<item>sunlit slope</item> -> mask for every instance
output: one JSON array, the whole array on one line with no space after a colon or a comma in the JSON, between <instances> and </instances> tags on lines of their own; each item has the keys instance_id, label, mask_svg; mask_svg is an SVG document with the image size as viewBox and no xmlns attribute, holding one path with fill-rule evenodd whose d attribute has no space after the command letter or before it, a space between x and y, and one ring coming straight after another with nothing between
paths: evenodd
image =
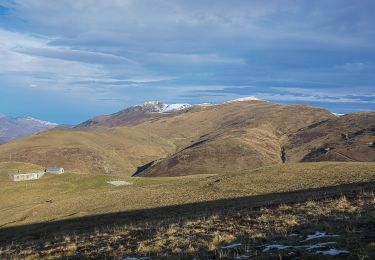
<instances>
[{"instance_id":1,"label":"sunlit slope","mask_svg":"<svg viewBox=\"0 0 375 260\"><path fill-rule=\"evenodd\" d=\"M288 134L292 133L303 127L334 117L331 113L325 110L308 106L295 106L279 105L261 101L247 101L209 106L198 106L172 114L161 117L152 118L142 123L138 123L133 117L131 122L137 122L128 126L109 128L104 127L83 129L60 129L49 131L27 139L0 146L0 161L18 161L35 163L41 165L55 165L63 167L69 171L83 173L106 173L130 175L135 172L137 168L154 160L163 161L153 172L143 176L172 176L202 173L224 173L230 171L242 170L280 162L280 150Z\"/></svg>"},{"instance_id":2,"label":"sunlit slope","mask_svg":"<svg viewBox=\"0 0 375 260\"><path fill-rule=\"evenodd\" d=\"M6 178L2 178L8 171L0 170L0 226L16 225L84 216L88 216L113 212L120 212L174 205L181 205L189 203L209 201L267 194L271 195L265 203L269 202L273 199L278 199L279 195L274 193L293 191L355 183L359 183L375 181L375 163L299 163L291 164L277 165L250 170L212 176L200 175L185 177L163 178L135 178L106 175L81 175L68 173L61 175L48 174L39 180L24 182L12 182ZM106 183L110 180L124 180L134 183L129 186L116 187ZM8 167L5 165L0 163L0 167ZM338 188L337 193L341 193Z\"/></svg>"},{"instance_id":3,"label":"sunlit slope","mask_svg":"<svg viewBox=\"0 0 375 260\"><path fill-rule=\"evenodd\" d=\"M187 143L196 141L200 136L216 132L223 132L228 130L248 128L260 128L269 130L278 136L283 136L288 133L316 122L334 117L329 111L323 109L302 105L293 105L295 106L275 104L269 102L252 100L254 101L236 102L218 105L204 106L196 106L184 112L172 116L150 120L134 126L136 129L149 129L160 136L171 139L177 144L186 145Z\"/></svg>"},{"instance_id":4,"label":"sunlit slope","mask_svg":"<svg viewBox=\"0 0 375 260\"><path fill-rule=\"evenodd\" d=\"M375 161L375 112L360 112L346 115L323 121L300 130L289 136L289 141L286 147L288 160L293 161Z\"/></svg>"},{"instance_id":5,"label":"sunlit slope","mask_svg":"<svg viewBox=\"0 0 375 260\"><path fill-rule=\"evenodd\" d=\"M34 163L39 165L48 166L54 165L62 167L71 172L88 173L105 173L129 175L135 171L138 165L145 163L149 161L166 155L175 149L174 145L165 139L139 129L135 130L130 128L122 127L93 132L89 132L74 130L53 130L22 140L6 144L0 146L0 161L17 161Z\"/></svg>"},{"instance_id":6,"label":"sunlit slope","mask_svg":"<svg viewBox=\"0 0 375 260\"><path fill-rule=\"evenodd\" d=\"M249 102L238 102L209 107L176 116L172 118L166 118L136 126L141 127L147 125L147 128L155 129L163 136L168 136L179 145L179 150L167 158L156 161L149 167L143 171L136 174L140 176L175 176L193 174L203 174L222 173L254 168L266 165L281 163L281 147L286 143L288 136L302 128L315 123L332 118L332 114L325 110L301 105L296 106L278 105L266 102L256 101ZM164 124L156 124L161 120ZM179 129L173 132L172 129Z\"/></svg>"}]
</instances>

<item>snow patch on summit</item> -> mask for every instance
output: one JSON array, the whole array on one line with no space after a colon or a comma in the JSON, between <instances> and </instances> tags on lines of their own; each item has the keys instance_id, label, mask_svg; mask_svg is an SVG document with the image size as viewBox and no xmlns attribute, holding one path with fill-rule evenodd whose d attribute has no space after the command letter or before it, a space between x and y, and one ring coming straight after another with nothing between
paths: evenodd
<instances>
[{"instance_id":1,"label":"snow patch on summit","mask_svg":"<svg viewBox=\"0 0 375 260\"><path fill-rule=\"evenodd\" d=\"M338 113L332 112L331 111L332 114L338 117L341 116L346 115L344 114Z\"/></svg>"},{"instance_id":2,"label":"snow patch on summit","mask_svg":"<svg viewBox=\"0 0 375 260\"><path fill-rule=\"evenodd\" d=\"M189 104L163 104L165 105L162 110L161 112L164 113L175 111L179 111L190 107L193 105Z\"/></svg>"},{"instance_id":3,"label":"snow patch on summit","mask_svg":"<svg viewBox=\"0 0 375 260\"><path fill-rule=\"evenodd\" d=\"M48 127L54 127L58 126L58 124L47 121L45 121L33 118L34 117L27 117L23 118L19 118L23 120L32 121Z\"/></svg>"},{"instance_id":4,"label":"snow patch on summit","mask_svg":"<svg viewBox=\"0 0 375 260\"><path fill-rule=\"evenodd\" d=\"M249 97L244 97L232 100L225 102L226 103L240 102L247 101L262 101L262 100L254 96L247 96Z\"/></svg>"},{"instance_id":5,"label":"snow patch on summit","mask_svg":"<svg viewBox=\"0 0 375 260\"><path fill-rule=\"evenodd\" d=\"M139 106L150 109L150 112L155 113L169 113L184 110L184 109L192 107L192 105L190 104L185 103L167 104L157 101L147 101L140 105Z\"/></svg>"}]
</instances>

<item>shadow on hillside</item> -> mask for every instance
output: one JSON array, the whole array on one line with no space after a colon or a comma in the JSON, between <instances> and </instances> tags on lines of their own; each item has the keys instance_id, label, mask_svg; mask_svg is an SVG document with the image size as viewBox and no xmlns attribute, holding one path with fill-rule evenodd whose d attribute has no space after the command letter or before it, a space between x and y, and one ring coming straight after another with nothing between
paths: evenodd
<instances>
[{"instance_id":1,"label":"shadow on hillside","mask_svg":"<svg viewBox=\"0 0 375 260\"><path fill-rule=\"evenodd\" d=\"M237 198L224 199L213 201L193 203L183 205L179 205L136 210L104 214L39 223L25 225L6 227L0 228L0 244L7 244L24 241L59 236L68 233L84 233L115 225L132 224L142 221L164 221L171 218L177 220L187 217L191 218L210 215L216 212L224 213L245 208L255 209L266 206L274 206L283 203L301 202L312 199L321 199L345 195L350 196L362 191L368 191L375 190L375 181L371 182L347 184L313 189L299 190L299 191L268 194Z\"/></svg>"}]
</instances>

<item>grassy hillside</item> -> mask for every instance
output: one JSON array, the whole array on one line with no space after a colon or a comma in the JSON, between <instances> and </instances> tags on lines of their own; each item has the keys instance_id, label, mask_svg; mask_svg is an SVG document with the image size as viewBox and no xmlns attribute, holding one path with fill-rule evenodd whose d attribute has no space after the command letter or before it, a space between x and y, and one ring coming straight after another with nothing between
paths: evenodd
<instances>
[{"instance_id":1,"label":"grassy hillside","mask_svg":"<svg viewBox=\"0 0 375 260\"><path fill-rule=\"evenodd\" d=\"M247 169L252 169L257 167L281 162L281 147L287 139L288 135L308 125L333 117L328 111L307 106L287 106L258 101L239 102L193 109L174 117L170 117L148 122L135 126L137 128L143 128L152 129L161 136L168 136L179 148L177 152L166 158L155 162L152 166L141 172L139 176L173 176L193 174L202 174L222 173Z\"/></svg>"},{"instance_id":2,"label":"grassy hillside","mask_svg":"<svg viewBox=\"0 0 375 260\"><path fill-rule=\"evenodd\" d=\"M287 160L291 162L310 161L375 161L375 113L356 113L340 117L324 114L324 111L305 106L282 106L261 102L247 102L247 104L223 105L211 109L221 111L216 114L228 116L217 120L223 124L217 130L201 136L182 148L177 152L162 160L156 161L137 174L137 176L173 176L203 173L207 174L255 168L261 166L281 163L282 146L285 147ZM204 113L199 111L194 114ZM169 120L163 120L166 124Z\"/></svg>"},{"instance_id":3,"label":"grassy hillside","mask_svg":"<svg viewBox=\"0 0 375 260\"><path fill-rule=\"evenodd\" d=\"M310 124L333 117L332 113L326 110L303 105L295 106L280 105L261 101L249 101L245 102L237 102L219 105L207 106L198 106L176 115L152 120L133 126L137 129L149 129L162 137L167 138L180 145L181 148L194 142L203 135L221 133L235 129L239 130L247 127L266 129L279 136L283 136Z\"/></svg>"},{"instance_id":4,"label":"grassy hillside","mask_svg":"<svg viewBox=\"0 0 375 260\"><path fill-rule=\"evenodd\" d=\"M246 254L249 249L254 253L267 257L287 254L291 251L273 251L266 254L258 247L274 241L284 244L300 245L299 240L288 236L293 233L299 233L304 237L317 231L331 232L342 236L334 240L337 244L336 248L348 250L355 255L371 255L371 238L361 237L363 227L369 228L371 217L374 211L373 197L367 196L350 201L343 198L318 202L301 202L314 198L321 198L350 194L354 190L358 191L366 187L374 189L375 175L375 163L302 163L264 167L255 170L217 175L202 175L185 177L159 178L133 178L104 175L80 175L67 173L63 175L48 175L39 180L15 183L1 177L0 191L0 256L30 256L42 258L46 256L57 257L67 256L118 257L150 255L164 258L171 255L175 258L212 255L233 257L237 254ZM124 180L133 182L133 185L117 187L107 184L108 180ZM234 250L223 250L221 247L233 243L242 243ZM304 256L315 256L310 252L302 248L293 251ZM7 175L10 164L1 164L1 175ZM265 208L260 211L256 208L283 203L279 208ZM284 204L298 201L302 203L289 206ZM364 185L356 186L359 182ZM356 247L359 242L362 246Z\"/></svg>"},{"instance_id":5,"label":"grassy hillside","mask_svg":"<svg viewBox=\"0 0 375 260\"><path fill-rule=\"evenodd\" d=\"M133 125L124 127L85 129L58 129L50 131L22 140L0 146L0 161L8 161L10 157L15 161L29 162L41 165L55 165L63 167L70 172L89 173L107 173L128 176L135 172L138 167L155 160L166 158L177 161L177 167L166 168L162 167L156 169L158 176L165 175L179 175L216 173L246 169L279 162L280 158L280 146L286 134L292 133L302 127L333 117L328 111L306 106L292 106L280 105L260 101L240 102L205 107L199 106L163 117L153 117L141 124L132 117ZM209 141L190 150L192 144L197 142L204 137ZM142 112L142 122L146 118ZM173 154L182 150L182 154ZM189 160L179 160L186 157Z\"/></svg>"},{"instance_id":6,"label":"grassy hillside","mask_svg":"<svg viewBox=\"0 0 375 260\"><path fill-rule=\"evenodd\" d=\"M138 166L152 160L165 156L175 150L175 146L168 140L139 129L135 130L124 127L118 128L105 129L93 132L92 131L64 130L54 130L42 133L27 139L5 144L0 146L0 161L9 161L10 157L13 161L29 162L45 166L57 166L64 167L68 172L89 173L103 173L125 175L130 175L136 170Z\"/></svg>"},{"instance_id":7,"label":"grassy hillside","mask_svg":"<svg viewBox=\"0 0 375 260\"><path fill-rule=\"evenodd\" d=\"M287 156L290 161L375 161L375 113L367 112L350 114L323 121L300 130L289 136L289 141L287 147Z\"/></svg>"},{"instance_id":8,"label":"grassy hillside","mask_svg":"<svg viewBox=\"0 0 375 260\"><path fill-rule=\"evenodd\" d=\"M83 216L154 208L159 207L225 199L270 194L339 185L343 184L375 181L375 163L305 163L303 164L290 164L260 168L255 170L219 175L199 175L188 177L158 178L134 178L104 175L80 175L68 173L61 175L47 175L39 180L24 182L12 182L7 178L1 178L0 193L0 226L16 225ZM115 187L105 182L111 180L124 180L134 183L129 186ZM275 197L267 197L268 202L278 198L276 194ZM1 171L3 176L8 171Z\"/></svg>"},{"instance_id":9,"label":"grassy hillside","mask_svg":"<svg viewBox=\"0 0 375 260\"><path fill-rule=\"evenodd\" d=\"M144 111L140 112L141 120L134 118L138 112L124 115L120 112L107 120L124 120L130 125L119 127L84 127L80 129L58 129L39 134L30 138L7 144L0 145L0 162L9 160L33 163L44 166L55 165L63 167L69 172L119 175L130 176L137 171L137 176L150 177L193 175L198 174L222 174L282 163L282 147L286 148L287 162L312 161L375 161L375 131L375 113L357 113L340 117L336 117L326 110L302 105L282 105L259 101L244 101L210 106L197 106L175 113L159 116L148 117Z\"/></svg>"}]
</instances>

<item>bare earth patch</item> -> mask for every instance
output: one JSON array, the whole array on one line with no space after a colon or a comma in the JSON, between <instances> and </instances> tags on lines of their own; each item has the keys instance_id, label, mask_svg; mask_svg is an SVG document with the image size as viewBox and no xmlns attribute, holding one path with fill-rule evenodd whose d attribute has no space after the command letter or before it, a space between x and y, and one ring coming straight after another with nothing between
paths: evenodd
<instances>
[{"instance_id":1,"label":"bare earth patch","mask_svg":"<svg viewBox=\"0 0 375 260\"><path fill-rule=\"evenodd\" d=\"M115 186L123 186L132 185L132 183L124 181L107 181L107 183Z\"/></svg>"}]
</instances>

